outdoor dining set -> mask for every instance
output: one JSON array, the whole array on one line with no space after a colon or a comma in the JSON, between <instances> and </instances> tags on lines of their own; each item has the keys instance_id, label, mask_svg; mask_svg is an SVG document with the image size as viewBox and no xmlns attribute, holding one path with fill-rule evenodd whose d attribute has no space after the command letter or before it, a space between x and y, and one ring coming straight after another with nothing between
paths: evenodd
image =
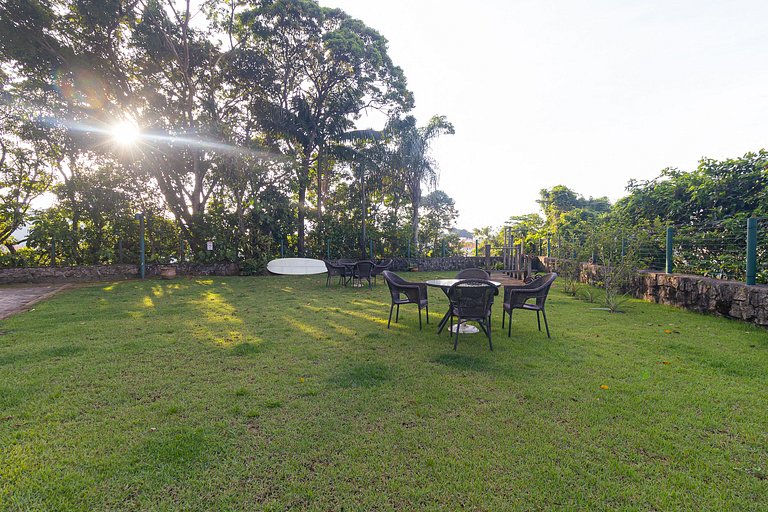
<instances>
[{"instance_id":1,"label":"outdoor dining set","mask_svg":"<svg viewBox=\"0 0 768 512\"><path fill-rule=\"evenodd\" d=\"M362 287L365 280L370 288L380 274L385 279L391 295L391 302L387 328L391 327L392 313L395 312L395 323L399 321L400 305L415 304L418 309L420 331L422 327L422 309L426 311L426 322L429 323L428 287L439 288L448 297L449 307L438 324L438 335L449 325L449 332L455 335L454 350L458 347L458 333L476 333L481 329L488 338L490 350L493 350L491 327L491 315L495 297L499 296L499 290L503 285L502 324L503 329L508 315L508 336L511 336L512 311L516 309L536 312L539 332L541 329L541 317L543 317L547 336L551 337L545 309L546 300L552 284L557 277L557 273L547 273L532 277L522 283L508 284L492 280L488 272L479 268L470 268L459 271L454 278L428 280L424 282L410 282L390 270L394 260L385 260L378 263L368 260L339 259L335 261L324 260L327 271L326 286L330 286L333 278L338 276L340 285ZM480 329L467 325L466 321L477 323Z\"/></svg>"},{"instance_id":2,"label":"outdoor dining set","mask_svg":"<svg viewBox=\"0 0 768 512\"><path fill-rule=\"evenodd\" d=\"M393 310L396 309L395 322L398 323L400 306L406 304L416 304L419 312L419 327L422 328L421 309L425 310L427 320L429 324L429 316L427 286L439 288L446 294L449 301L449 308L437 326L439 335L448 323L450 332L454 334L454 351L458 344L458 336L460 332L479 332L475 329L467 330L466 321L476 322L488 338L490 350L493 350L491 330L491 315L495 297L499 295L500 282L490 280L490 275L482 269L473 268L460 271L454 279L438 279L421 282L410 282L388 270L383 270L382 274L388 285L391 296L391 303L388 324L388 329L391 324ZM556 273L547 273L534 278L525 284L504 285L503 292L502 329L508 314L508 336L511 336L512 311L516 309L535 311L537 315L538 329L541 330L541 316L543 316L547 336L550 337L545 305L549 290L557 275Z\"/></svg>"},{"instance_id":3,"label":"outdoor dining set","mask_svg":"<svg viewBox=\"0 0 768 512\"><path fill-rule=\"evenodd\" d=\"M334 261L323 260L326 266L327 272L327 277L326 286L330 286L332 280L335 276L339 278L339 284L346 286L350 284L361 287L363 286L363 280L367 281L369 288L376 280L377 276L381 275L383 271L390 269L394 260L384 260L379 263L369 260L342 259Z\"/></svg>"}]
</instances>

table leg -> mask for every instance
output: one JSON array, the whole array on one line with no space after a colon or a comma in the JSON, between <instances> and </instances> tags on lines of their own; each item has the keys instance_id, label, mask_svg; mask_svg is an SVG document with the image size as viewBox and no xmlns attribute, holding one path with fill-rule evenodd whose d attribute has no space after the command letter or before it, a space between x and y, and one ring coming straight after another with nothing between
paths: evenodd
<instances>
[{"instance_id":1,"label":"table leg","mask_svg":"<svg viewBox=\"0 0 768 512\"><path fill-rule=\"evenodd\" d=\"M450 318L451 312L450 308L441 320L439 324L438 325L438 330L437 334L439 335L441 333L445 326L448 322Z\"/></svg>"}]
</instances>

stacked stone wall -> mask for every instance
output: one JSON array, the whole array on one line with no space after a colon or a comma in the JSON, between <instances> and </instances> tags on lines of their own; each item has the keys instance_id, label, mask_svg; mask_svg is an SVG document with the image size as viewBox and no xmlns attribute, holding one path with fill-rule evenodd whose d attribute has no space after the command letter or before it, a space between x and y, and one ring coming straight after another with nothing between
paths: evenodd
<instances>
[{"instance_id":1,"label":"stacked stone wall","mask_svg":"<svg viewBox=\"0 0 768 512\"><path fill-rule=\"evenodd\" d=\"M743 282L717 279L694 275L680 274L668 274L663 272L641 271L636 277L630 292L636 297L652 302L679 307L693 311L742 320L764 326L768 326L768 285L747 285ZM583 283L595 283L602 280L604 267L587 263L579 263L579 281ZM542 258L542 262L550 269L556 272L564 267L565 261L553 258Z\"/></svg>"},{"instance_id":2,"label":"stacked stone wall","mask_svg":"<svg viewBox=\"0 0 768 512\"><path fill-rule=\"evenodd\" d=\"M115 265L75 266L67 267L44 267L4 268L0 269L0 284L43 283L69 282L106 281L133 279L139 277L139 265L127 264L117 264ZM198 275L203 276L212 275L227 276L239 274L239 266L235 263L193 264L186 263L177 265L177 275ZM146 276L151 277L158 276L163 265L149 263L146 267Z\"/></svg>"}]
</instances>

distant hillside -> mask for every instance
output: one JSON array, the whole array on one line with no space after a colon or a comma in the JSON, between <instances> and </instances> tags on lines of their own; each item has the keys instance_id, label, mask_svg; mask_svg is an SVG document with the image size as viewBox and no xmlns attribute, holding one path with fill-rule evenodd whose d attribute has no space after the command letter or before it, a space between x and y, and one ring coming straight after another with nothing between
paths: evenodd
<instances>
[{"instance_id":1,"label":"distant hillside","mask_svg":"<svg viewBox=\"0 0 768 512\"><path fill-rule=\"evenodd\" d=\"M460 238L471 238L474 236L472 232L465 229L457 229L455 228L451 230L452 231L450 232L457 233Z\"/></svg>"}]
</instances>

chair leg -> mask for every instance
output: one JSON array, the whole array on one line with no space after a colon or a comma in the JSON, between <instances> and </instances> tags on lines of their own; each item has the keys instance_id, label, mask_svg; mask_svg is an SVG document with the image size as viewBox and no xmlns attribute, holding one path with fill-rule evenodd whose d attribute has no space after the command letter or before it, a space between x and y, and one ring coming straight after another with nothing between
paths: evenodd
<instances>
[{"instance_id":1,"label":"chair leg","mask_svg":"<svg viewBox=\"0 0 768 512\"><path fill-rule=\"evenodd\" d=\"M396 317L396 323L398 323L399 319L399 308L400 304L397 304Z\"/></svg>"},{"instance_id":2,"label":"chair leg","mask_svg":"<svg viewBox=\"0 0 768 512\"><path fill-rule=\"evenodd\" d=\"M538 309L536 312L537 316L538 330L541 331L541 324L540 317Z\"/></svg>"},{"instance_id":3,"label":"chair leg","mask_svg":"<svg viewBox=\"0 0 768 512\"><path fill-rule=\"evenodd\" d=\"M426 313L426 322L429 326L429 316L428 303L425 307Z\"/></svg>"},{"instance_id":4,"label":"chair leg","mask_svg":"<svg viewBox=\"0 0 768 512\"><path fill-rule=\"evenodd\" d=\"M505 320L506 312L504 308L502 306L502 330L505 326Z\"/></svg>"},{"instance_id":5,"label":"chair leg","mask_svg":"<svg viewBox=\"0 0 768 512\"><path fill-rule=\"evenodd\" d=\"M548 326L548 324L545 311L546 310L542 309L542 313L544 318L544 321L548 338L552 339L551 338Z\"/></svg>"},{"instance_id":6,"label":"chair leg","mask_svg":"<svg viewBox=\"0 0 768 512\"><path fill-rule=\"evenodd\" d=\"M420 330L422 330L422 321L421 308L419 305L418 309L419 317L419 322Z\"/></svg>"},{"instance_id":7,"label":"chair leg","mask_svg":"<svg viewBox=\"0 0 768 512\"><path fill-rule=\"evenodd\" d=\"M389 316L388 323L388 330L390 327L392 313L394 306L394 304L391 304Z\"/></svg>"},{"instance_id":8,"label":"chair leg","mask_svg":"<svg viewBox=\"0 0 768 512\"><path fill-rule=\"evenodd\" d=\"M512 311L511 309L508 313L509 317L508 328L508 337L511 337L512 316Z\"/></svg>"},{"instance_id":9,"label":"chair leg","mask_svg":"<svg viewBox=\"0 0 768 512\"><path fill-rule=\"evenodd\" d=\"M454 352L457 349L459 332L459 327L461 324L461 316L457 317L457 326L455 334L454 348Z\"/></svg>"},{"instance_id":10,"label":"chair leg","mask_svg":"<svg viewBox=\"0 0 768 512\"><path fill-rule=\"evenodd\" d=\"M490 323L490 315L488 318L488 325L487 334L489 342L489 345L490 351L493 351L492 340L492 333Z\"/></svg>"}]
</instances>

